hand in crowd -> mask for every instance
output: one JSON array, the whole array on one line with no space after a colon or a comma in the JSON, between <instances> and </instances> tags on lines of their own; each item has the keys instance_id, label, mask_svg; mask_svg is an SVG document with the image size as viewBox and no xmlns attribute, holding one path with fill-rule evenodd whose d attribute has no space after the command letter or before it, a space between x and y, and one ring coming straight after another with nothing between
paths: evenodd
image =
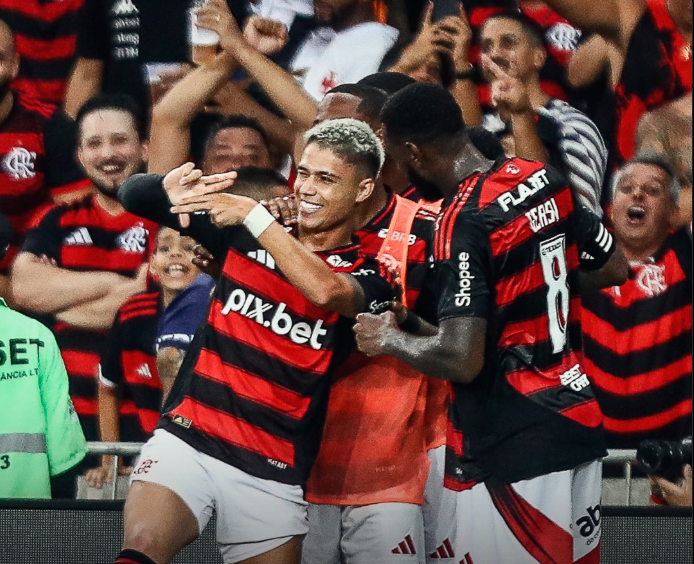
<instances>
[{"instance_id":1,"label":"hand in crowd","mask_svg":"<svg viewBox=\"0 0 694 564\"><path fill-rule=\"evenodd\" d=\"M209 29L215 32L219 35L220 39L219 45L222 51L233 52L235 46L244 41L244 37L225 0L208 0L203 7L196 12L197 16L197 25L202 28Z\"/></svg>"},{"instance_id":2,"label":"hand in crowd","mask_svg":"<svg viewBox=\"0 0 694 564\"><path fill-rule=\"evenodd\" d=\"M386 350L387 344L393 331L399 331L397 323L396 314L391 310L379 315L364 313L358 315L353 329L355 333L357 345L359 350L369 357L379 356L387 353Z\"/></svg>"},{"instance_id":3,"label":"hand in crowd","mask_svg":"<svg viewBox=\"0 0 694 564\"><path fill-rule=\"evenodd\" d=\"M533 109L528 90L521 81L515 75L515 70L511 68L504 70L487 55L481 54L481 61L484 73L491 85L491 93L492 101L498 109L503 119L507 119L510 114L517 114L534 111Z\"/></svg>"},{"instance_id":4,"label":"hand in crowd","mask_svg":"<svg viewBox=\"0 0 694 564\"><path fill-rule=\"evenodd\" d=\"M264 205L268 209L278 222L285 226L288 226L296 224L298 220L298 207L296 199L292 194L287 196L279 197L268 200L262 200L260 203Z\"/></svg>"},{"instance_id":5,"label":"hand in crowd","mask_svg":"<svg viewBox=\"0 0 694 564\"><path fill-rule=\"evenodd\" d=\"M684 507L691 507L693 502L692 481L692 465L685 465L683 469L683 478L680 483L676 483L659 476L651 476L650 479L654 492L671 506Z\"/></svg>"},{"instance_id":6,"label":"hand in crowd","mask_svg":"<svg viewBox=\"0 0 694 564\"><path fill-rule=\"evenodd\" d=\"M206 248L199 244L196 244L193 250L195 256L192 258L192 263L200 269L204 273L215 279L219 278L222 271L222 264L218 261L215 258Z\"/></svg>"},{"instance_id":7,"label":"hand in crowd","mask_svg":"<svg viewBox=\"0 0 694 564\"><path fill-rule=\"evenodd\" d=\"M445 37L444 46L450 47L450 54L454 63L456 72L464 72L470 69L469 54L470 48L473 41L473 32L462 4L458 16L449 16L438 22L437 26L442 37Z\"/></svg>"},{"instance_id":8,"label":"hand in crowd","mask_svg":"<svg viewBox=\"0 0 694 564\"><path fill-rule=\"evenodd\" d=\"M85 480L90 487L101 489L103 488L104 484L113 484L113 464L107 456L101 466L88 470L84 476ZM122 459L119 459L118 476L127 476L131 474L134 468L130 466L124 466L122 463Z\"/></svg>"},{"instance_id":9,"label":"hand in crowd","mask_svg":"<svg viewBox=\"0 0 694 564\"><path fill-rule=\"evenodd\" d=\"M184 164L169 172L163 180L163 186L171 203L175 206L185 198L194 195L203 195L218 192L232 186L237 172L232 172L207 176L203 176L202 171L196 169L194 164L189 162ZM189 226L190 219L187 213L175 212L180 214L179 218L181 226L185 228Z\"/></svg>"},{"instance_id":10,"label":"hand in crowd","mask_svg":"<svg viewBox=\"0 0 694 564\"><path fill-rule=\"evenodd\" d=\"M268 56L278 52L284 48L287 43L289 38L288 31L285 25L280 22L271 19L255 16L251 16L247 21L244 27L243 34L248 43L260 52Z\"/></svg>"}]
</instances>

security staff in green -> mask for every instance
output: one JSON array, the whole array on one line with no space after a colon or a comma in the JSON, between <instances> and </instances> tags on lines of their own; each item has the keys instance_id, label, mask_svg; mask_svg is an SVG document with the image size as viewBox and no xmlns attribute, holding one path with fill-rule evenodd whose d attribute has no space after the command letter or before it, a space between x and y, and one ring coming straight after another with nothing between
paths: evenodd
<instances>
[{"instance_id":1,"label":"security staff in green","mask_svg":"<svg viewBox=\"0 0 694 564\"><path fill-rule=\"evenodd\" d=\"M39 322L14 311L0 297L0 498L52 498L52 488L61 483L60 476L74 478L70 472L84 457L87 451L85 439L69 397L68 378L58 347L51 331ZM6 218L0 213L0 260L5 253L13 232Z\"/></svg>"}]
</instances>

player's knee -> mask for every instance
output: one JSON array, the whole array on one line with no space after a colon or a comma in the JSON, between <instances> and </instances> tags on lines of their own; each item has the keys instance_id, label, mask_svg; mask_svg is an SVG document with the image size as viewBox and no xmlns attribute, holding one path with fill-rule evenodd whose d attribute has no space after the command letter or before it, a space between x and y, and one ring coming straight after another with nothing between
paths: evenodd
<instances>
[{"instance_id":1,"label":"player's knee","mask_svg":"<svg viewBox=\"0 0 694 564\"><path fill-rule=\"evenodd\" d=\"M125 529L123 548L137 551L149 556L157 562L157 558L162 552L162 548L167 549L165 540L162 535L161 527L151 521L137 520L136 521L127 523Z\"/></svg>"}]
</instances>

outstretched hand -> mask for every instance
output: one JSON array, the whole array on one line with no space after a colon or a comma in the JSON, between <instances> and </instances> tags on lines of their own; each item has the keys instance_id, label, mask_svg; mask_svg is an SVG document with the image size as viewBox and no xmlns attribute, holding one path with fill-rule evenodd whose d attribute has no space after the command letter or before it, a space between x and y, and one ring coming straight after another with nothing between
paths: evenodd
<instances>
[{"instance_id":1,"label":"outstretched hand","mask_svg":"<svg viewBox=\"0 0 694 564\"><path fill-rule=\"evenodd\" d=\"M395 315L391 310L379 315L364 313L358 315L353 329L355 333L358 349L367 356L372 357L387 354L387 347L390 339L393 335L393 332L399 331Z\"/></svg>"},{"instance_id":2,"label":"outstretched hand","mask_svg":"<svg viewBox=\"0 0 694 564\"><path fill-rule=\"evenodd\" d=\"M194 164L189 162L172 170L164 177L163 186L171 203L175 206L187 197L205 195L219 192L232 186L237 175L234 171L226 173L204 176L201 170L195 168ZM181 225L184 229L190 225L190 219L187 213L175 212L181 214L179 220Z\"/></svg>"},{"instance_id":3,"label":"outstretched hand","mask_svg":"<svg viewBox=\"0 0 694 564\"><path fill-rule=\"evenodd\" d=\"M172 213L182 214L186 216L191 213L202 212L207 214L211 223L218 227L228 227L241 224L246 216L258 203L251 198L227 193L220 193L211 191L210 193L199 193L182 198L176 205L171 208Z\"/></svg>"}]
</instances>

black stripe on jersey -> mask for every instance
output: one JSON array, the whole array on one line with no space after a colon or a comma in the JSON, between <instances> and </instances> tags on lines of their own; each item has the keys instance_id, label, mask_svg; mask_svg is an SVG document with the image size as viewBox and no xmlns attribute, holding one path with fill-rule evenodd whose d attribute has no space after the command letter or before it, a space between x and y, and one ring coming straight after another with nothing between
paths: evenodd
<instances>
[{"instance_id":1,"label":"black stripe on jersey","mask_svg":"<svg viewBox=\"0 0 694 564\"><path fill-rule=\"evenodd\" d=\"M575 391L569 386L560 385L559 381L555 387L549 388L533 393L527 395L528 398L545 407L557 412L570 407L572 408L596 399L589 385L580 391Z\"/></svg>"},{"instance_id":2,"label":"black stripe on jersey","mask_svg":"<svg viewBox=\"0 0 694 564\"><path fill-rule=\"evenodd\" d=\"M594 390L598 396L600 405L605 415L613 419L624 420L630 420L636 415L640 418L661 413L671 408L684 399L692 397L692 383L691 372L686 372L677 379L658 388L640 393L632 393L627 397L611 393L593 383Z\"/></svg>"},{"instance_id":3,"label":"black stripe on jersey","mask_svg":"<svg viewBox=\"0 0 694 564\"><path fill-rule=\"evenodd\" d=\"M615 306L609 296L601 292L592 293L584 301L584 306L602 320L621 332L636 328L640 325L656 321L667 315L691 304L691 280L686 278L668 287L666 292L652 297L644 295L643 302L647 301L648 307L642 307L637 303L624 308Z\"/></svg>"},{"instance_id":4,"label":"black stripe on jersey","mask_svg":"<svg viewBox=\"0 0 694 564\"><path fill-rule=\"evenodd\" d=\"M235 394L233 390L220 382L214 381L194 373L191 388L194 392L191 395L196 401L239 419L253 426L254 421L263 421L262 430L276 437L292 442L296 440L296 433L304 418L298 420L288 416L277 410ZM329 384L326 379L324 385Z\"/></svg>"},{"instance_id":5,"label":"black stripe on jersey","mask_svg":"<svg viewBox=\"0 0 694 564\"><path fill-rule=\"evenodd\" d=\"M160 390L151 386L136 384L132 382L121 383L129 389L127 396L127 398L132 400L138 410L148 410L156 412L159 412L159 407L161 403L162 393ZM138 425L140 425L139 420L138 421Z\"/></svg>"},{"instance_id":6,"label":"black stripe on jersey","mask_svg":"<svg viewBox=\"0 0 694 564\"><path fill-rule=\"evenodd\" d=\"M292 391L302 396L309 396L322 372L316 373L293 367L284 360L273 357L266 351L256 349L235 339L216 332L213 338L218 346L216 352L224 363L235 366L241 370L251 373L267 381ZM206 331L212 330L208 325Z\"/></svg>"},{"instance_id":7,"label":"black stripe on jersey","mask_svg":"<svg viewBox=\"0 0 694 564\"><path fill-rule=\"evenodd\" d=\"M520 295L521 299L516 299L501 307L497 306L496 317L504 320L505 324L531 320L547 315L548 306L547 293L547 285L542 285L535 290ZM574 312L570 301L569 306L569 321L573 315L579 313L578 311ZM569 281L570 286L574 284L574 280L570 276Z\"/></svg>"},{"instance_id":8,"label":"black stripe on jersey","mask_svg":"<svg viewBox=\"0 0 694 564\"><path fill-rule=\"evenodd\" d=\"M69 37L75 34L78 28L79 18L79 10L70 11L60 16L60 30L63 33L54 33L57 27L55 21L44 21L38 18L31 17L28 15L18 11L13 11L3 8L0 12L5 20L11 22L11 27L14 33L38 39L46 40L48 36L58 38Z\"/></svg>"},{"instance_id":9,"label":"black stripe on jersey","mask_svg":"<svg viewBox=\"0 0 694 564\"><path fill-rule=\"evenodd\" d=\"M562 352L558 353L553 352L551 340L550 339L540 342L536 342L530 345L520 345L512 347L512 354L508 354L504 356L504 369L506 374L520 370L526 370L532 367L541 371L546 371L550 370L557 365L557 358L563 358L566 353ZM567 332L567 342L570 346L572 350L580 350L581 328L580 323L573 322L568 325ZM540 362L542 360L547 361L544 364Z\"/></svg>"},{"instance_id":10,"label":"black stripe on jersey","mask_svg":"<svg viewBox=\"0 0 694 564\"><path fill-rule=\"evenodd\" d=\"M49 202L48 196L42 186L38 185L32 193L24 190L13 194L0 194L0 207L5 215L14 216L25 213L29 210L35 210L41 205Z\"/></svg>"},{"instance_id":11,"label":"black stripe on jersey","mask_svg":"<svg viewBox=\"0 0 694 564\"><path fill-rule=\"evenodd\" d=\"M677 360L691 354L692 346L692 331L689 330L667 341L642 350L629 352L629 363L625 362L623 356L614 352L587 336L583 337L585 354L598 368L609 374L618 374L623 377L635 376L663 368Z\"/></svg>"},{"instance_id":12,"label":"black stripe on jersey","mask_svg":"<svg viewBox=\"0 0 694 564\"><path fill-rule=\"evenodd\" d=\"M61 351L74 350L83 353L100 355L107 340L107 333L94 333L76 330L63 325L58 325L54 330Z\"/></svg>"},{"instance_id":13,"label":"black stripe on jersey","mask_svg":"<svg viewBox=\"0 0 694 564\"><path fill-rule=\"evenodd\" d=\"M29 66L31 73L21 73L20 76L33 80L38 79L46 81L66 81L74 64L74 59L70 58L58 58L46 60L40 59L34 59L26 56L21 59L25 69Z\"/></svg>"},{"instance_id":14,"label":"black stripe on jersey","mask_svg":"<svg viewBox=\"0 0 694 564\"><path fill-rule=\"evenodd\" d=\"M96 378L92 377L71 375L69 379L70 397L81 398L96 401L98 386L98 382Z\"/></svg>"}]
</instances>

